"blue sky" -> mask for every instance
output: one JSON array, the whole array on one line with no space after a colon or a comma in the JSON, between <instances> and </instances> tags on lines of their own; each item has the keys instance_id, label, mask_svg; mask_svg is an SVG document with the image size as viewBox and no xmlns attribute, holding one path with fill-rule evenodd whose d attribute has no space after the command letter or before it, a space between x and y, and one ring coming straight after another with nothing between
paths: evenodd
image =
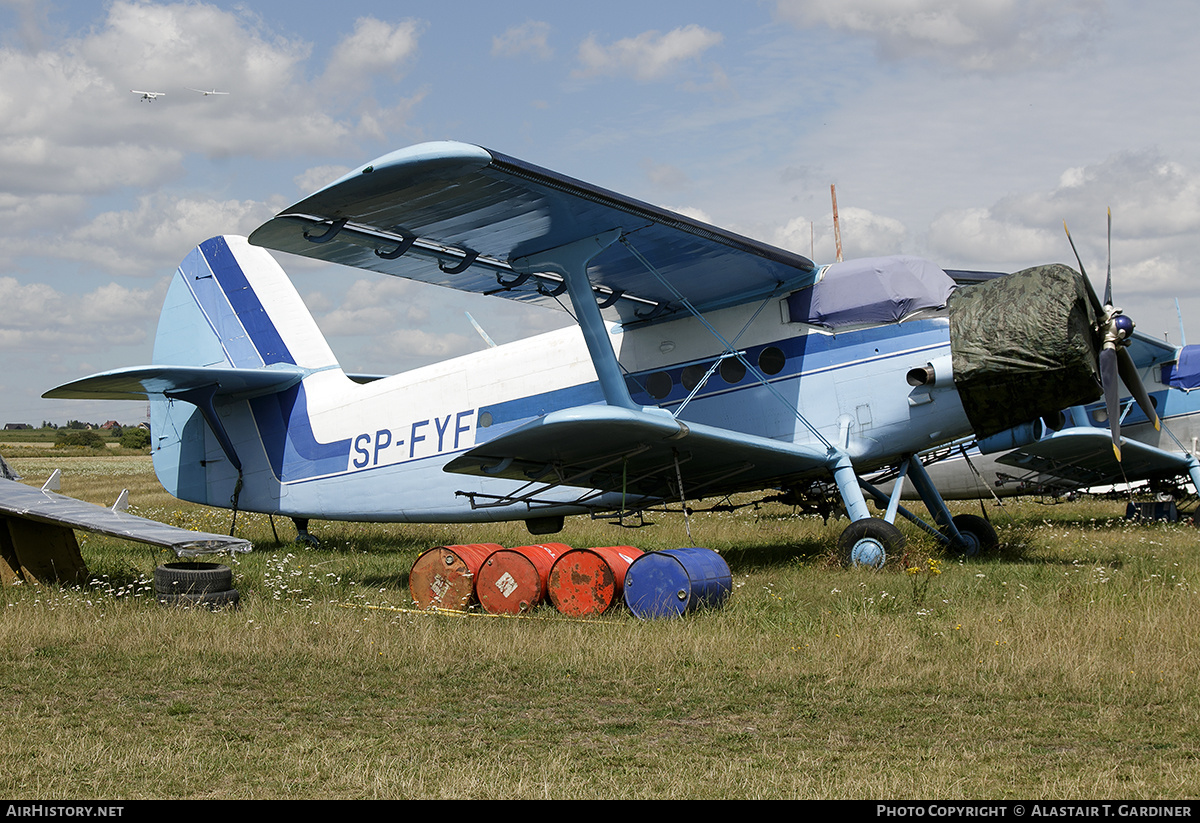
<instances>
[{"instance_id":1,"label":"blue sky","mask_svg":"<svg viewBox=\"0 0 1200 823\"><path fill-rule=\"evenodd\" d=\"M1192 268L1200 253L1200 6L1188 1L1026 0L764 0L760 2L323 2L103 3L0 0L0 347L0 415L4 422L141 419L145 405L41 400L43 390L92 372L149 362L159 308L172 270L194 245L217 233L247 234L275 212L358 165L403 145L440 138L473 142L830 262L833 256L830 184L836 184L846 257L914 252L949 268L1014 269L1073 258L1061 227L1066 219L1094 278L1104 276L1105 208L1114 210L1113 273L1117 300L1145 332L1179 341L1176 298L1189 330L1200 309ZM484 346L463 312L468 310L500 343L564 325L565 315L280 256L347 371L392 373ZM142 103L130 88L167 92L154 103ZM188 87L227 90L226 96L200 96Z\"/></svg>"}]
</instances>

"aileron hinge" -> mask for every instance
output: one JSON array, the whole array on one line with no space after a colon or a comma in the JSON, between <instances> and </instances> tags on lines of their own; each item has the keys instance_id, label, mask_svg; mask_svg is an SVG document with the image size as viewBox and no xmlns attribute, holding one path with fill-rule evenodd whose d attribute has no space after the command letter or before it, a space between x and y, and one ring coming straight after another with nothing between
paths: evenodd
<instances>
[{"instance_id":1,"label":"aileron hinge","mask_svg":"<svg viewBox=\"0 0 1200 823\"><path fill-rule=\"evenodd\" d=\"M325 243L330 241L335 238L345 226L348 221L348 218L342 218L332 222L325 232L319 235L314 235L309 233L308 229L304 229L303 236L309 241L315 243Z\"/></svg>"},{"instance_id":2,"label":"aileron hinge","mask_svg":"<svg viewBox=\"0 0 1200 823\"><path fill-rule=\"evenodd\" d=\"M439 259L438 266L441 271L448 274L458 274L463 272L472 265L479 256L478 252L469 251L464 253L464 257L454 266L448 266L445 261Z\"/></svg>"}]
</instances>

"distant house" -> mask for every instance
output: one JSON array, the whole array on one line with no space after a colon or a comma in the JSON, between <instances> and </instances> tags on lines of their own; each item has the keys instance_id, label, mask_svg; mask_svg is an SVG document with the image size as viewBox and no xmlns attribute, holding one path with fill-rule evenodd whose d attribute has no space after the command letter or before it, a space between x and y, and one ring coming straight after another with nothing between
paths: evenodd
<instances>
[{"instance_id":1,"label":"distant house","mask_svg":"<svg viewBox=\"0 0 1200 823\"><path fill-rule=\"evenodd\" d=\"M120 424L116 420L111 420L106 422L99 427L105 430L110 430L116 427L120 427Z\"/></svg>"},{"instance_id":2,"label":"distant house","mask_svg":"<svg viewBox=\"0 0 1200 823\"><path fill-rule=\"evenodd\" d=\"M34 428L30 424L24 423L6 423L3 429L7 431L22 430L26 430Z\"/></svg>"}]
</instances>

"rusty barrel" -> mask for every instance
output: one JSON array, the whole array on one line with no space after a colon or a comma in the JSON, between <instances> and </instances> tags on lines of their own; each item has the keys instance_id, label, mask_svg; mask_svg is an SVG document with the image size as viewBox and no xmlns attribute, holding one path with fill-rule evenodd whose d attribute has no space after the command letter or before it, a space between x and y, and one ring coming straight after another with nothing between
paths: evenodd
<instances>
[{"instance_id":1,"label":"rusty barrel","mask_svg":"<svg viewBox=\"0 0 1200 823\"><path fill-rule=\"evenodd\" d=\"M502 548L499 544L484 543L443 546L430 549L419 556L412 567L409 578L410 593L417 607L423 609L437 608L465 611L474 601L475 580L480 568L489 554Z\"/></svg>"},{"instance_id":2,"label":"rusty barrel","mask_svg":"<svg viewBox=\"0 0 1200 823\"><path fill-rule=\"evenodd\" d=\"M482 608L490 614L517 614L529 611L545 599L548 576L555 561L562 554L571 551L571 547L560 543L544 543L507 549L499 548L488 555L479 571L476 582L476 595Z\"/></svg>"},{"instance_id":3,"label":"rusty barrel","mask_svg":"<svg viewBox=\"0 0 1200 823\"><path fill-rule=\"evenodd\" d=\"M703 607L720 607L728 598L732 589L731 572L725 560L716 552L706 548L692 547L646 553L635 559L626 573L624 584L624 598L627 606L634 615L642 619L661 617L677 617Z\"/></svg>"},{"instance_id":4,"label":"rusty barrel","mask_svg":"<svg viewBox=\"0 0 1200 823\"><path fill-rule=\"evenodd\" d=\"M548 579L548 595L555 608L562 614L581 617L601 615L616 603L621 602L625 575L631 563L644 553L640 550L630 546L612 546L574 549L561 555L554 563Z\"/></svg>"}]
</instances>

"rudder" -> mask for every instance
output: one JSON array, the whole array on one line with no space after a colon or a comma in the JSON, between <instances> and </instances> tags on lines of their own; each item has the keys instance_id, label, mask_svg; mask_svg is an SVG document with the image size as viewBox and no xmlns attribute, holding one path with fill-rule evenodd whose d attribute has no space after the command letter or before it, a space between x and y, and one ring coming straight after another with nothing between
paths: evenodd
<instances>
[{"instance_id":1,"label":"rudder","mask_svg":"<svg viewBox=\"0 0 1200 823\"><path fill-rule=\"evenodd\" d=\"M337 366L336 358L286 273L266 250L250 245L244 237L219 235L200 244L180 264L169 288L156 335L153 362L160 365L227 366L238 368L261 368L278 364L294 365L313 371Z\"/></svg>"}]
</instances>

